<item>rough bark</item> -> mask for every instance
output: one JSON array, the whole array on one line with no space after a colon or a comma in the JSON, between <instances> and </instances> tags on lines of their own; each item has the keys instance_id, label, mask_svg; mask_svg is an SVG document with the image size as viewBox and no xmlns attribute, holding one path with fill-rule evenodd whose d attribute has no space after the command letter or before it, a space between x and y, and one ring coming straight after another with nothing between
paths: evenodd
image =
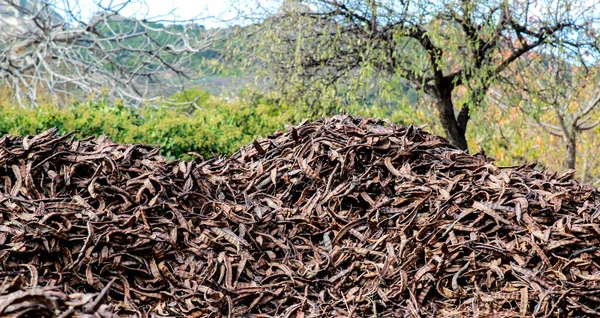
<instances>
[{"instance_id":1,"label":"rough bark","mask_svg":"<svg viewBox=\"0 0 600 318\"><path fill-rule=\"evenodd\" d=\"M469 112L470 110L468 105L463 105L458 115L457 119L457 123L459 128L463 133L463 135L466 134L467 126L468 122L470 118Z\"/></svg>"},{"instance_id":2,"label":"rough bark","mask_svg":"<svg viewBox=\"0 0 600 318\"><path fill-rule=\"evenodd\" d=\"M454 106L450 94L439 94L436 97L436 103L439 113L440 122L445 132L447 138L451 144L463 150L468 150L467 140L465 136L467 120L468 120L468 107L465 111L461 109L461 124L465 126L461 128L454 112Z\"/></svg>"},{"instance_id":3,"label":"rough bark","mask_svg":"<svg viewBox=\"0 0 600 318\"><path fill-rule=\"evenodd\" d=\"M577 154L576 140L575 136L567 136L564 138L565 144L565 149L566 147L564 163L563 164L566 169L575 169L576 163L576 152Z\"/></svg>"}]
</instances>

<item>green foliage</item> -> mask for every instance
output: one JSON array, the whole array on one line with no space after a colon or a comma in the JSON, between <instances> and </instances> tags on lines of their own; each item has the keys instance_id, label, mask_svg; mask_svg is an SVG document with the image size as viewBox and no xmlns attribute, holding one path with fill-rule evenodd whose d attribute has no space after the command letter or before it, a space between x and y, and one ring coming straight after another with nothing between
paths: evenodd
<instances>
[{"instance_id":1,"label":"green foliage","mask_svg":"<svg viewBox=\"0 0 600 318\"><path fill-rule=\"evenodd\" d=\"M172 96L166 99L163 106L173 106L179 109L185 110L189 110L193 112L194 109L199 109L207 103L210 98L210 94L200 86L194 86L181 91L177 92Z\"/></svg>"},{"instance_id":2,"label":"green foliage","mask_svg":"<svg viewBox=\"0 0 600 318\"><path fill-rule=\"evenodd\" d=\"M191 158L185 153L194 152L207 158L216 155L227 155L235 151L239 146L249 143L258 136L265 136L283 128L284 123L292 123L297 117L295 108L277 102L267 97L258 95L252 99L242 99L229 102L214 98L207 100L203 107L190 113L178 109L145 107L136 110L120 104L110 104L106 102L80 103L65 107L46 105L31 109L25 109L14 106L3 106L0 110L0 134L27 135L35 134L55 126L62 133L78 130L77 137L97 136L104 135L117 142L128 144L150 144L160 146L162 154L170 158Z\"/></svg>"}]
</instances>

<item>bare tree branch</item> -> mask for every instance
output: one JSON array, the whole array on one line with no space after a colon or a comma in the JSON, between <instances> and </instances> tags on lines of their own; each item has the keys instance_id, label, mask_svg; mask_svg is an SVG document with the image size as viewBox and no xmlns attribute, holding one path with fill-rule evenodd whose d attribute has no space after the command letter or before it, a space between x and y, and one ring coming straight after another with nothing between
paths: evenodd
<instances>
[{"instance_id":1,"label":"bare tree branch","mask_svg":"<svg viewBox=\"0 0 600 318\"><path fill-rule=\"evenodd\" d=\"M125 16L121 13L133 2L109 2L106 6L99 2L95 3L97 12L92 17L86 17L71 0L55 0L48 2L29 1L26 5L21 5L22 1L12 0L0 0L1 15L0 24L0 78L10 89L16 101L23 106L36 106L42 97L64 102L72 98L83 100L92 95L105 96L110 100L123 99L133 106L146 102L155 103L184 88L197 76L201 55L223 36L223 32L205 29L195 21L160 23L151 19L141 19Z\"/></svg>"}]
</instances>

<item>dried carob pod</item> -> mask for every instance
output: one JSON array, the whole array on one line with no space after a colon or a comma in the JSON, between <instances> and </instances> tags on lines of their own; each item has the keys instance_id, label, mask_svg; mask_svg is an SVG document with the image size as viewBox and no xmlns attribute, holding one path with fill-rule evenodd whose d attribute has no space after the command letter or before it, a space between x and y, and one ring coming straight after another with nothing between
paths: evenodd
<instances>
[{"instance_id":1,"label":"dried carob pod","mask_svg":"<svg viewBox=\"0 0 600 318\"><path fill-rule=\"evenodd\" d=\"M446 140L413 126L406 127L367 118L336 116L329 119L307 122L250 143L232 156L189 162L165 160L153 146L116 144L105 138L76 140L71 136L59 136L54 130L25 138L5 136L0 141L0 314L10 315L26 309L51 317L78 315L230 317L313 317L317 316L448 317L494 316L579 317L600 315L600 226L600 199L596 188L575 181L569 171L561 174L537 170L531 165L502 168L481 154L471 155L450 145Z\"/></svg>"}]
</instances>

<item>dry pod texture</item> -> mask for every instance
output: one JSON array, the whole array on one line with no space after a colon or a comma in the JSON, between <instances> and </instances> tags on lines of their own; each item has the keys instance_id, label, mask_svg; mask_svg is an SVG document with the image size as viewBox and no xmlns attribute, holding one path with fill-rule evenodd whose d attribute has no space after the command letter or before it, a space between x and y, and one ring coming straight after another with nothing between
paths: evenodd
<instances>
[{"instance_id":1,"label":"dry pod texture","mask_svg":"<svg viewBox=\"0 0 600 318\"><path fill-rule=\"evenodd\" d=\"M371 119L337 116L330 119L304 123L241 148L233 157L196 162L167 162L154 147L119 145L105 139L76 140L51 131L23 138L5 136L0 141L0 315L15 317L154 317L163 316L210 317L372 317L579 317L600 315L600 199L596 188L576 182L569 171L559 175L533 169L532 165L508 168L496 167L483 154L469 155L449 145L446 140L414 127L394 126Z\"/></svg>"}]
</instances>

